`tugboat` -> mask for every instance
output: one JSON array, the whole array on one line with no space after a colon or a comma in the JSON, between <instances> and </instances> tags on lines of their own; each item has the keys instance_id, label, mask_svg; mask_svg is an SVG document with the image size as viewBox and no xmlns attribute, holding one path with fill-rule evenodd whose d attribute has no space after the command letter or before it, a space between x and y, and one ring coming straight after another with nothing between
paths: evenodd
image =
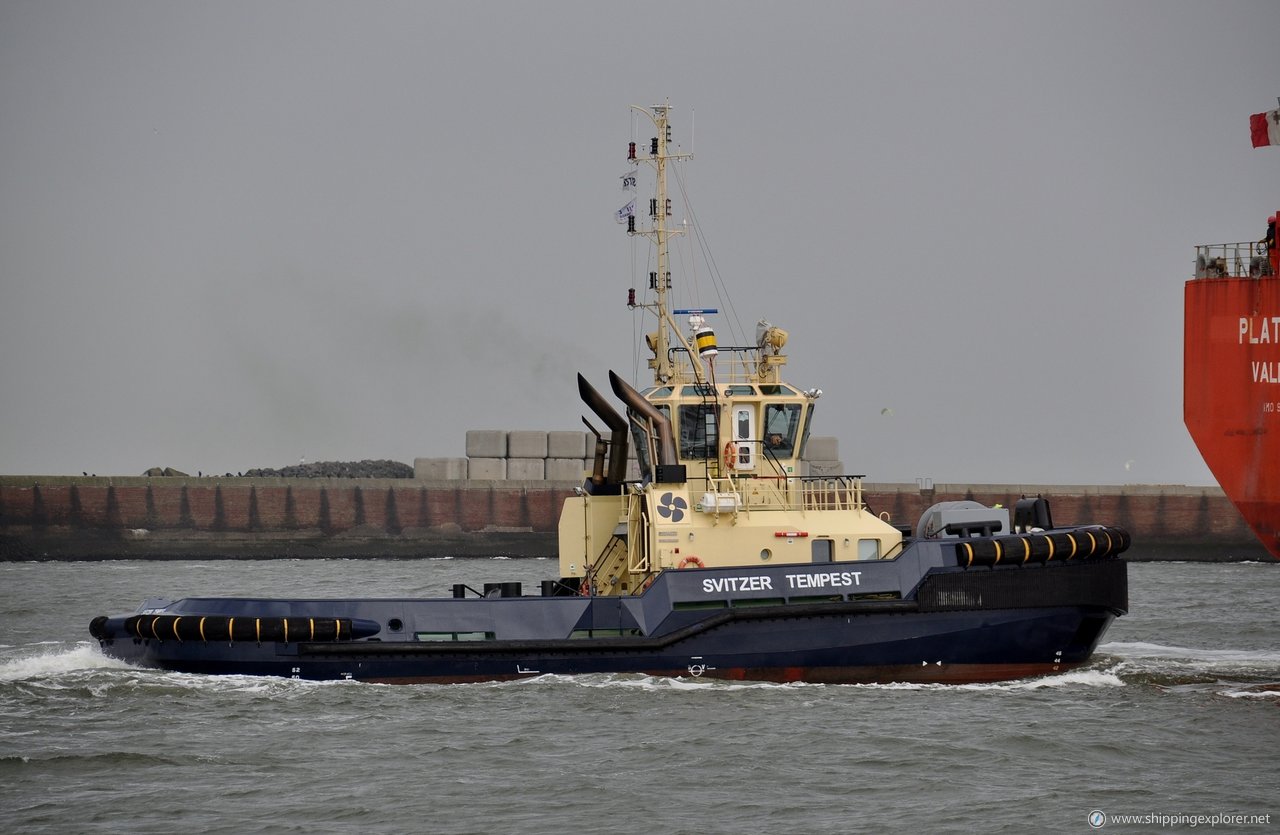
<instances>
[{"instance_id":1,"label":"tugboat","mask_svg":"<svg viewBox=\"0 0 1280 835\"><path fill-rule=\"evenodd\" d=\"M912 526L892 524L864 503L860 475L807 475L803 459L820 390L795 388L781 379L788 333L762 320L750 346L719 346L707 309L669 309L667 166L689 156L672 152L668 104L639 109L656 128L646 156L630 142L628 160L653 167L655 187L647 225L638 228L634 212L618 213L631 235L649 239L657 252L644 302L630 291L628 305L656 319L656 328L645 336L653 382L639 390L611 371L608 386L624 407L621 411L579 374L580 398L607 430L597 430L593 466L564 504L558 528L560 577L542 581L538 595L525 595L521 583L487 584L482 593L455 584L452 597L431 599L296 599L198 598L146 600L135 613L94 619L89 629L106 655L144 666L198 674L243 674L392 683L508 680L548 674L639 674L785 682L983 682L1062 672L1087 662L1112 620L1127 612L1126 531L1101 525L1054 526L1046 499L1024 498L1012 510L965 501L937 503Z\"/></svg>"}]
</instances>

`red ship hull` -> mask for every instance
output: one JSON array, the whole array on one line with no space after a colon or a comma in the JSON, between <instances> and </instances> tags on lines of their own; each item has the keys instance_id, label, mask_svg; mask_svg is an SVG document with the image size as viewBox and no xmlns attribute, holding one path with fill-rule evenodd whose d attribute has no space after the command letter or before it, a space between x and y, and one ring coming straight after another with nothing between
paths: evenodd
<instances>
[{"instance_id":1,"label":"red ship hull","mask_svg":"<svg viewBox=\"0 0 1280 835\"><path fill-rule=\"evenodd\" d=\"M1184 421L1204 460L1227 495L1273 558L1280 560L1280 276L1264 275L1257 277L1203 277L1185 283L1184 388Z\"/></svg>"}]
</instances>

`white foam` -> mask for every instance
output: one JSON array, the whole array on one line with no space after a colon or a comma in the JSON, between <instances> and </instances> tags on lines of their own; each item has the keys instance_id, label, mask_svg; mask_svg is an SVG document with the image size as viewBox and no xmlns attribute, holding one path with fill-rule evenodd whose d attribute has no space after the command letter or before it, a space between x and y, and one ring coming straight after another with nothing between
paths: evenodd
<instances>
[{"instance_id":1,"label":"white foam","mask_svg":"<svg viewBox=\"0 0 1280 835\"><path fill-rule=\"evenodd\" d=\"M271 676L241 675L211 675L163 671L148 671L149 676L148 683L184 690L205 691L219 691L252 694L279 695L293 693L319 687L350 686L370 686L351 680L336 680L318 681Z\"/></svg>"},{"instance_id":2,"label":"white foam","mask_svg":"<svg viewBox=\"0 0 1280 835\"><path fill-rule=\"evenodd\" d=\"M0 664L0 681L7 682L49 677L70 672L88 669L130 669L129 665L121 661L104 656L94 644L83 642L72 647L48 652L39 652L11 659Z\"/></svg>"},{"instance_id":3,"label":"white foam","mask_svg":"<svg viewBox=\"0 0 1280 835\"><path fill-rule=\"evenodd\" d=\"M1106 669L1081 669L1035 678L1001 682L960 684L897 682L832 685L804 682L783 683L756 681L729 681L717 678L684 676L670 677L635 674L594 674L575 676L547 674L511 682L497 682L491 686L567 684L593 688L622 688L652 691L728 691L765 689L786 690L834 686L891 691L895 690L918 691L926 690L1025 691L1076 686L1095 687L1126 687L1116 668Z\"/></svg>"},{"instance_id":4,"label":"white foam","mask_svg":"<svg viewBox=\"0 0 1280 835\"><path fill-rule=\"evenodd\" d=\"M1194 648L1162 645L1144 642L1114 642L1099 646L1099 652L1130 660L1144 660L1159 659L1211 664L1280 664L1280 652L1265 650L1242 650Z\"/></svg>"},{"instance_id":5,"label":"white foam","mask_svg":"<svg viewBox=\"0 0 1280 835\"><path fill-rule=\"evenodd\" d=\"M1117 673L1115 668L1107 670L1087 669L1077 669L1065 673L1034 679L1009 683L1001 686L1014 690L1031 690L1055 687L1075 686L1104 687L1126 686L1124 682Z\"/></svg>"},{"instance_id":6,"label":"white foam","mask_svg":"<svg viewBox=\"0 0 1280 835\"><path fill-rule=\"evenodd\" d=\"M1219 695L1230 698L1241 699L1261 699L1280 700L1280 685L1269 685L1277 689L1254 689L1232 690L1219 691Z\"/></svg>"},{"instance_id":7,"label":"white foam","mask_svg":"<svg viewBox=\"0 0 1280 835\"><path fill-rule=\"evenodd\" d=\"M527 679L498 683L494 686L565 684L594 688L623 688L650 691L669 691L673 690L688 691L730 691L754 689L790 689L806 687L821 687L825 685L798 682L786 683L751 681L729 681L708 677L679 676L674 677L627 673L568 675L546 674Z\"/></svg>"},{"instance_id":8,"label":"white foam","mask_svg":"<svg viewBox=\"0 0 1280 835\"><path fill-rule=\"evenodd\" d=\"M997 682L957 684L896 682L881 684L856 684L848 686L870 689L890 690L1003 691L1026 691L1077 686L1100 687L1121 687L1126 685L1113 668L1105 670L1080 669L1036 678Z\"/></svg>"}]
</instances>

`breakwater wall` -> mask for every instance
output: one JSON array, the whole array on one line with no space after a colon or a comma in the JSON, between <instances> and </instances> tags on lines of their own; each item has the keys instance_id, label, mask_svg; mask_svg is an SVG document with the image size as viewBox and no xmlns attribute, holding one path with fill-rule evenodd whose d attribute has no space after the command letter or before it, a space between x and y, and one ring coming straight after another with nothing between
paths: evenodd
<instances>
[{"instance_id":1,"label":"breakwater wall","mask_svg":"<svg viewBox=\"0 0 1280 835\"><path fill-rule=\"evenodd\" d=\"M477 556L481 555L554 556L560 506L579 484L571 481L237 478L0 476L0 560L377 557ZM1220 488L1167 485L1085 486L1007 485L965 485L865 484L864 497L872 512L887 514L895 524L914 524L924 510L937 501L966 499L1010 506L1021 496L1047 496L1056 524L1100 522L1127 528L1134 538L1130 559L1267 559L1266 554Z\"/></svg>"}]
</instances>

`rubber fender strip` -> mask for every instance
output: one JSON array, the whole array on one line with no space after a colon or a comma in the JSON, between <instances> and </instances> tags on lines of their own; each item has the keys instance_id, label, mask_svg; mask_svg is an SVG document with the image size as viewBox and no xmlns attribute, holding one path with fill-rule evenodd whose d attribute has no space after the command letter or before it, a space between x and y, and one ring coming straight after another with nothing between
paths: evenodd
<instances>
[{"instance_id":1,"label":"rubber fender strip","mask_svg":"<svg viewBox=\"0 0 1280 835\"><path fill-rule=\"evenodd\" d=\"M309 618L310 634L310 640L314 641L315 637L315 623L314 618Z\"/></svg>"},{"instance_id":2,"label":"rubber fender strip","mask_svg":"<svg viewBox=\"0 0 1280 835\"><path fill-rule=\"evenodd\" d=\"M172 623L172 628L175 639L180 643L182 642L178 630L178 625L182 618L177 616Z\"/></svg>"},{"instance_id":3,"label":"rubber fender strip","mask_svg":"<svg viewBox=\"0 0 1280 835\"><path fill-rule=\"evenodd\" d=\"M1024 547L1024 556L1022 562L1025 564L1029 559L1031 555L1031 548L1030 539L1024 536L1021 540Z\"/></svg>"},{"instance_id":4,"label":"rubber fender strip","mask_svg":"<svg viewBox=\"0 0 1280 835\"><path fill-rule=\"evenodd\" d=\"M1072 545L1071 553L1067 557L1067 559L1070 560L1074 558L1076 554L1077 550L1077 543L1074 537L1071 533L1067 533L1067 536Z\"/></svg>"},{"instance_id":5,"label":"rubber fender strip","mask_svg":"<svg viewBox=\"0 0 1280 835\"><path fill-rule=\"evenodd\" d=\"M199 624L199 631L200 637L202 642L207 643L207 639L204 632L204 625L207 617L201 617Z\"/></svg>"}]
</instances>

